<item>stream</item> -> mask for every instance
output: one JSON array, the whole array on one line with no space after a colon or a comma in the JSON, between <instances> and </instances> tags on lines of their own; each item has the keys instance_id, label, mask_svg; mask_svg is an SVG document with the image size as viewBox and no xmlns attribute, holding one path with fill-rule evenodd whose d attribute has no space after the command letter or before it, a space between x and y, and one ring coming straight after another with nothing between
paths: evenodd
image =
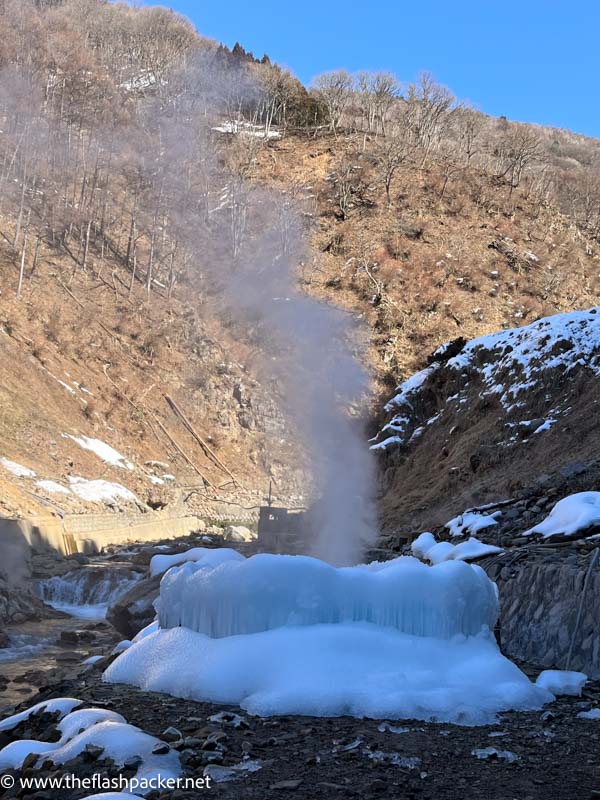
<instances>
[{"instance_id":1,"label":"stream","mask_svg":"<svg viewBox=\"0 0 600 800\"><path fill-rule=\"evenodd\" d=\"M77 567L61 575L34 582L34 590L43 602L61 613L57 617L28 622L7 629L10 645L0 649L0 714L4 715L12 706L34 697L41 686L56 678L58 670L67 677L89 656L100 654L106 655L119 636L105 620L108 607L115 602L141 578L141 573L132 570L128 562L97 562Z\"/></svg>"}]
</instances>

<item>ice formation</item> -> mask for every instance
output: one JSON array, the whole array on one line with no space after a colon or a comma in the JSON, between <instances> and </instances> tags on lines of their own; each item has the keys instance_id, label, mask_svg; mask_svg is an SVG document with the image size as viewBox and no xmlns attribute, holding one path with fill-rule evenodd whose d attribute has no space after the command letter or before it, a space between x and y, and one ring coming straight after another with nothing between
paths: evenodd
<instances>
[{"instance_id":1,"label":"ice formation","mask_svg":"<svg viewBox=\"0 0 600 800\"><path fill-rule=\"evenodd\" d=\"M334 568L312 557L262 555L246 559L224 560L217 565L201 560L170 569L162 578L159 605L159 628L150 628L109 666L103 677L110 682L125 683L186 698L237 705L258 715L299 714L318 716L354 715L359 717L432 719L467 724L491 722L500 710L536 708L553 699L552 693L531 683L518 668L502 656L490 631L499 613L496 587L479 567L455 560L430 567L409 556L350 568Z\"/></svg>"},{"instance_id":2,"label":"ice formation","mask_svg":"<svg viewBox=\"0 0 600 800\"><path fill-rule=\"evenodd\" d=\"M583 719L596 720L600 720L600 706L577 714L577 718Z\"/></svg>"},{"instance_id":3,"label":"ice formation","mask_svg":"<svg viewBox=\"0 0 600 800\"><path fill-rule=\"evenodd\" d=\"M159 624L161 628L184 627L214 638L256 633L282 627L364 622L377 626L393 628L403 633L447 639L458 634L469 636L494 627L498 614L497 589L480 568L458 562L443 564L431 569L414 558L399 557L391 561L348 568L335 568L317 559L305 556L288 556L261 554L248 558L229 559L212 568L219 550L213 550L205 562L189 562L165 575L161 583L159 604Z\"/></svg>"},{"instance_id":4,"label":"ice formation","mask_svg":"<svg viewBox=\"0 0 600 800\"><path fill-rule=\"evenodd\" d=\"M546 519L526 532L525 535L539 533L545 538L555 535L561 534L569 536L596 526L600 526L600 492L589 491L570 495L557 502Z\"/></svg>"},{"instance_id":5,"label":"ice formation","mask_svg":"<svg viewBox=\"0 0 600 800\"><path fill-rule=\"evenodd\" d=\"M53 577L39 582L37 586L37 593L47 605L76 617L87 618L105 618L108 607L113 604L133 586L140 578L142 574L135 572L87 568L73 570L62 575Z\"/></svg>"},{"instance_id":6,"label":"ice formation","mask_svg":"<svg viewBox=\"0 0 600 800\"><path fill-rule=\"evenodd\" d=\"M150 562L150 575L154 576L162 574L172 567L187 562L201 562L206 566L211 566L215 567L228 560L244 560L244 557L235 550L227 548L221 548L215 549L198 547L189 549L180 553L172 555L163 555L161 554L153 556Z\"/></svg>"}]
</instances>

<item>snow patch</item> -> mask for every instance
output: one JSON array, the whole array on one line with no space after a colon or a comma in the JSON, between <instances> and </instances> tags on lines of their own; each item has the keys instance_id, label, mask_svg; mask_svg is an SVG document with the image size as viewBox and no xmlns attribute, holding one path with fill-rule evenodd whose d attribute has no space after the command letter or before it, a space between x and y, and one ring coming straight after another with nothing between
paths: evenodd
<instances>
[{"instance_id":1,"label":"snow patch","mask_svg":"<svg viewBox=\"0 0 600 800\"><path fill-rule=\"evenodd\" d=\"M51 480L41 480L36 482L36 486L49 493L54 494L70 494L70 490L66 487L59 483Z\"/></svg>"},{"instance_id":2,"label":"snow patch","mask_svg":"<svg viewBox=\"0 0 600 800\"><path fill-rule=\"evenodd\" d=\"M537 686L550 692L556 695L580 696L582 689L588 678L586 674L581 672L557 670L544 670L539 675L535 682Z\"/></svg>"},{"instance_id":3,"label":"snow patch","mask_svg":"<svg viewBox=\"0 0 600 800\"><path fill-rule=\"evenodd\" d=\"M135 494L125 487L120 484L99 479L95 480L88 480L81 477L71 476L69 478L71 491L81 499L90 502L101 502L121 500L138 504L139 502Z\"/></svg>"},{"instance_id":4,"label":"snow patch","mask_svg":"<svg viewBox=\"0 0 600 800\"><path fill-rule=\"evenodd\" d=\"M0 457L0 464L4 469L18 477L23 477L32 478L36 476L36 473L32 470L26 467L4 457Z\"/></svg>"},{"instance_id":5,"label":"snow patch","mask_svg":"<svg viewBox=\"0 0 600 800\"><path fill-rule=\"evenodd\" d=\"M560 534L571 536L579 532L600 524L600 492L589 491L570 495L562 499L555 504L550 513L541 523L526 531L523 535L540 534L545 538Z\"/></svg>"},{"instance_id":6,"label":"snow patch","mask_svg":"<svg viewBox=\"0 0 600 800\"><path fill-rule=\"evenodd\" d=\"M448 521L444 526L449 530L451 537L456 537L464 535L468 533L472 534L489 527L497 525L497 518L501 515L502 511L497 511L491 514L484 514L474 510L467 510L460 515Z\"/></svg>"},{"instance_id":7,"label":"snow patch","mask_svg":"<svg viewBox=\"0 0 600 800\"><path fill-rule=\"evenodd\" d=\"M63 434L64 437L72 440L84 449L92 452L105 462L113 466L132 471L135 466L121 454L103 441L85 436L78 437L68 434Z\"/></svg>"}]
</instances>

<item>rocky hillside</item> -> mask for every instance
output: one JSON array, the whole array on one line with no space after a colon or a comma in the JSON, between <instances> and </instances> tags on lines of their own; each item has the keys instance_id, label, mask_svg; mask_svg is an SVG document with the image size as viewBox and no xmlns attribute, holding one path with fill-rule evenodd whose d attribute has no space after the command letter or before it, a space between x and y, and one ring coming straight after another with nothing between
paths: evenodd
<instances>
[{"instance_id":1,"label":"rocky hillside","mask_svg":"<svg viewBox=\"0 0 600 800\"><path fill-rule=\"evenodd\" d=\"M393 384L424 366L427 354L449 339L475 337L551 314L591 306L598 294L598 247L593 214L581 215L581 199L596 197L581 177L598 165L598 143L572 134L524 126L471 113L427 77L417 88L390 84L389 119L367 124L361 110L371 91L344 79L344 112L333 119L325 81L310 89L265 58L260 63L237 46L233 52L201 37L184 18L159 8L79 0L39 3L2 4L0 21L8 33L0 51L0 190L0 514L11 514L172 506L196 491L224 495L254 506L270 484L285 502L301 502L308 489L301 442L283 421L278 383L259 367L270 328L222 314L218 280L254 258L265 227L289 260L292 240L298 235L297 279L307 294L346 309L366 323L356 347L372 372L376 409ZM425 148L420 121L435 96L445 100L434 137ZM464 134L470 131L479 138L466 152ZM427 504L436 493L434 486L417 504ZM570 186L569 203L555 187ZM266 197L271 201L267 226L263 217ZM394 513L417 502L412 494ZM515 157L527 161L515 174ZM265 304L274 298L263 285Z\"/></svg>"},{"instance_id":2,"label":"rocky hillside","mask_svg":"<svg viewBox=\"0 0 600 800\"><path fill-rule=\"evenodd\" d=\"M537 521L552 495L555 499L572 492L596 488L599 475L598 452L600 432L597 409L600 398L600 308L568 313L542 319L527 326L473 339L452 341L437 349L429 360L429 365L402 384L385 407L383 425L372 446L379 455L383 481L382 492L383 522L388 531L419 530L438 527L470 507L521 499L521 506L535 509L519 521L522 530ZM530 496L545 498L542 507L522 499Z\"/></svg>"},{"instance_id":3,"label":"rocky hillside","mask_svg":"<svg viewBox=\"0 0 600 800\"><path fill-rule=\"evenodd\" d=\"M68 286L60 278L56 255L43 250L38 271L20 301L5 289L0 297L0 514L11 516L72 511L93 511L171 507L195 491L202 496L234 497L250 504L260 502L273 478L273 491L288 498L302 488L302 470L289 469L291 447L277 403L277 386L260 384L246 367L249 349L182 300L156 297L150 305L140 304L123 290L123 273L114 262L104 275L79 274ZM11 266L6 251L0 269L10 274Z\"/></svg>"}]
</instances>

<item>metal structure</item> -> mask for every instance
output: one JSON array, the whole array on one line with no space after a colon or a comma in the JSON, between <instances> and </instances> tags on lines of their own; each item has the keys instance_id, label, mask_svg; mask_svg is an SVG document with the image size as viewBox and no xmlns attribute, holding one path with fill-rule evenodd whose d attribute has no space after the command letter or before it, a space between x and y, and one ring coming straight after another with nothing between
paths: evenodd
<instances>
[{"instance_id":1,"label":"metal structure","mask_svg":"<svg viewBox=\"0 0 600 800\"><path fill-rule=\"evenodd\" d=\"M283 554L292 554L301 552L301 546L306 537L304 528L305 514L304 510L295 510L270 505L259 508L258 537L258 544L260 549L267 552Z\"/></svg>"}]
</instances>

